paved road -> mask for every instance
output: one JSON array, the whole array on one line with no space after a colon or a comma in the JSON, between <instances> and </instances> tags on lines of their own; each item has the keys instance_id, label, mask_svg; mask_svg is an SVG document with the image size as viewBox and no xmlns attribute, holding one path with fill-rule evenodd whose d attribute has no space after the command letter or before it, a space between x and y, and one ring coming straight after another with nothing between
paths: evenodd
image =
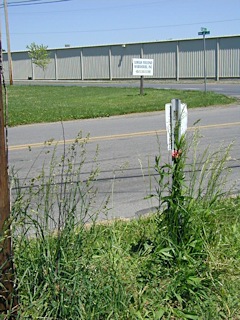
<instances>
[{"instance_id":1,"label":"paved road","mask_svg":"<svg viewBox=\"0 0 240 320\"><path fill-rule=\"evenodd\" d=\"M154 112L154 113L114 117L98 119L71 121L62 123L32 125L9 128L9 150L10 166L15 168L19 173L21 179L34 177L40 173L44 162L47 170L51 155L48 150L52 151L53 147L43 147L43 142L50 140L58 141L59 145L55 153L60 159L63 149L63 137L68 147L73 142L80 130L85 137L89 132L90 138L87 146L86 163L83 169L84 180L94 162L95 151L98 144L99 148L98 161L101 171L96 184L99 190L98 205L110 195L110 201L108 205L108 217L131 217L148 212L157 204L157 200L143 200L146 196L155 191L153 166L155 156L161 151L163 162L168 162L170 157L166 147L165 117L164 112ZM194 123L199 120L198 125L202 137L199 144L200 155L209 144L211 150L219 150L221 145L228 146L231 142L235 141L228 164L232 171L229 179L231 183L236 180L236 185L233 191L238 193L240 189L239 171L240 161L239 139L240 133L240 105L232 105L234 106L214 107L189 110L189 138L193 132ZM102 211L99 218L105 218Z\"/></svg>"}]
</instances>

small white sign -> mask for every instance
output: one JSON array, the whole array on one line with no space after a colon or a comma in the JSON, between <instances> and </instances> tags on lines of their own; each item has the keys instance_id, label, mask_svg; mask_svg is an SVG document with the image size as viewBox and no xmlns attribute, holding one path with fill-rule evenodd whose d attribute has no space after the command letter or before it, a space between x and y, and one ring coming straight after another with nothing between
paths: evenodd
<instances>
[{"instance_id":1,"label":"small white sign","mask_svg":"<svg viewBox=\"0 0 240 320\"><path fill-rule=\"evenodd\" d=\"M171 127L171 103L167 103L169 104L165 104L165 120L166 124L167 138L167 147L169 151L172 150L173 145L172 141L172 137L171 132L172 132Z\"/></svg>"},{"instance_id":2,"label":"small white sign","mask_svg":"<svg viewBox=\"0 0 240 320\"><path fill-rule=\"evenodd\" d=\"M173 99L171 103L165 104L165 118L166 122L167 140L167 146L169 151L174 149L175 144L174 137L175 126L179 123L180 123L179 130L179 138L186 133L187 129L188 113L187 109L187 105L183 103L181 103L180 99L178 105L176 99Z\"/></svg>"},{"instance_id":3,"label":"small white sign","mask_svg":"<svg viewBox=\"0 0 240 320\"><path fill-rule=\"evenodd\" d=\"M185 134L187 130L188 114L187 105L185 104L181 104L181 119L180 132L180 136L184 135Z\"/></svg>"},{"instance_id":4,"label":"small white sign","mask_svg":"<svg viewBox=\"0 0 240 320\"><path fill-rule=\"evenodd\" d=\"M153 76L153 59L140 59L134 58L132 62L133 68L133 75L136 76Z\"/></svg>"}]
</instances>

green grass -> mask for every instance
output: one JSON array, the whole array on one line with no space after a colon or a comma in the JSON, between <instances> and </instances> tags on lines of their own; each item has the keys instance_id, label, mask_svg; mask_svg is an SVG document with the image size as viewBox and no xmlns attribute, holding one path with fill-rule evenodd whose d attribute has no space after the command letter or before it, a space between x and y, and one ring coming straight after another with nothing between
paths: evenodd
<instances>
[{"instance_id":1,"label":"green grass","mask_svg":"<svg viewBox=\"0 0 240 320\"><path fill-rule=\"evenodd\" d=\"M204 216L205 221L201 221L205 234L205 246L204 253L194 253L194 243L178 252L176 260L173 259L173 252L163 246L153 247L157 230L155 216L126 222L120 221L107 225L94 225L89 229L69 230L62 244L60 259L57 263L56 256L57 238L32 240L22 238L15 246L15 254L16 268L19 281L19 292L20 302L19 319L77 319L123 319L190 319L201 320L240 319L240 257L239 253L240 241L240 198L223 201L211 209L211 214ZM199 212L204 213L204 207L200 204L195 204L195 209L191 212L193 221L199 227ZM163 231L158 240L164 242L166 234Z\"/></svg>"},{"instance_id":2,"label":"green grass","mask_svg":"<svg viewBox=\"0 0 240 320\"><path fill-rule=\"evenodd\" d=\"M9 126L13 126L27 124L35 123L63 121L77 119L104 117L134 113L164 110L165 104L170 102L174 98L180 99L191 108L214 105L223 105L233 103L236 99L209 92L206 93L198 91L185 91L169 90L147 89L144 90L145 93L142 97L139 93L139 88L111 88L89 87L29 86L13 86L8 87L9 113Z\"/></svg>"}]
</instances>

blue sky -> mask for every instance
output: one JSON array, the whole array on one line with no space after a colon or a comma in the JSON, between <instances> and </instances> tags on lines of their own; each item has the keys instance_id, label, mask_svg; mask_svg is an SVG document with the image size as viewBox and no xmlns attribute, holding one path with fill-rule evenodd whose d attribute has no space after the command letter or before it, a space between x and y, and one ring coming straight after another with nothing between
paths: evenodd
<instances>
[{"instance_id":1,"label":"blue sky","mask_svg":"<svg viewBox=\"0 0 240 320\"><path fill-rule=\"evenodd\" d=\"M55 0L20 0L8 0L8 11L11 51L26 50L26 46L32 43L43 44L51 48L60 48L68 44L72 46L84 46L93 45L151 41L172 39L197 38L201 27L207 27L211 32L210 36L219 36L240 34L240 0L115 0L66 0L59 2ZM7 49L4 13L3 6L1 10L2 46Z\"/></svg>"}]
</instances>

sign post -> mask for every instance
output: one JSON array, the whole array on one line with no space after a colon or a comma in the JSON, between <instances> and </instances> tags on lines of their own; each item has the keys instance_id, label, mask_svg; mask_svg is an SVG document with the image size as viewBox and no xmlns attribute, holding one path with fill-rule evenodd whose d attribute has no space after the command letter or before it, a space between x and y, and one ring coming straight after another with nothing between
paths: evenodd
<instances>
[{"instance_id":1,"label":"sign post","mask_svg":"<svg viewBox=\"0 0 240 320\"><path fill-rule=\"evenodd\" d=\"M144 78L142 75L140 78L140 95L143 95L144 93Z\"/></svg>"},{"instance_id":2,"label":"sign post","mask_svg":"<svg viewBox=\"0 0 240 320\"><path fill-rule=\"evenodd\" d=\"M206 45L205 36L211 33L210 32L210 31L205 28L201 28L201 31L197 33L199 34L197 35L202 35L203 37L203 43L204 59L204 91L206 94Z\"/></svg>"},{"instance_id":3,"label":"sign post","mask_svg":"<svg viewBox=\"0 0 240 320\"><path fill-rule=\"evenodd\" d=\"M144 59L140 58L140 59L135 58L132 60L132 64L133 76L140 76L140 95L143 95L143 82L144 76L153 76L153 59Z\"/></svg>"}]
</instances>

